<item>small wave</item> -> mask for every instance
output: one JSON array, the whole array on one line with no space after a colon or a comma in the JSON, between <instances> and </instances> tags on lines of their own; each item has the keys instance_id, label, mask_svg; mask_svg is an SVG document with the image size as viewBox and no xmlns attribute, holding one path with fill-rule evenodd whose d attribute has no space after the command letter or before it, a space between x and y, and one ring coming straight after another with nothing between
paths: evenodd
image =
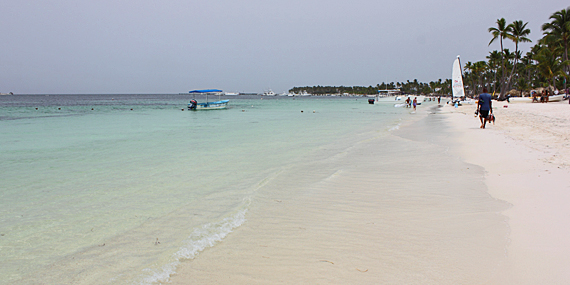
<instances>
[{"instance_id":1,"label":"small wave","mask_svg":"<svg viewBox=\"0 0 570 285\"><path fill-rule=\"evenodd\" d=\"M391 131L398 130L400 126L399 124L397 125L392 127L387 131Z\"/></svg>"},{"instance_id":2,"label":"small wave","mask_svg":"<svg viewBox=\"0 0 570 285\"><path fill-rule=\"evenodd\" d=\"M157 270L147 269L144 270L149 273L149 276L144 278L139 284L152 284L160 282L167 282L172 274L174 274L176 269L182 260L187 259L194 259L200 252L209 247L212 247L223 240L234 229L240 226L246 221L245 216L247 209L245 209L232 216L227 217L220 221L215 223L209 223L199 228L196 228L188 238L184 241L184 245L175 253L172 255L171 262Z\"/></svg>"}]
</instances>

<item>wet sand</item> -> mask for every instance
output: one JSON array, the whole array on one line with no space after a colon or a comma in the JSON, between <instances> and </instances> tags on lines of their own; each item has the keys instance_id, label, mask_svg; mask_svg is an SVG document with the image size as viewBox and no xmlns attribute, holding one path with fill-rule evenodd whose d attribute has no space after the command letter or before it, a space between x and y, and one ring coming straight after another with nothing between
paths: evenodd
<instances>
[{"instance_id":1,"label":"wet sand","mask_svg":"<svg viewBox=\"0 0 570 285\"><path fill-rule=\"evenodd\" d=\"M247 222L229 235L220 243L201 252L197 258L184 261L171 278L171 284L457 284L485 284L498 279L510 259L508 248L511 229L503 212L511 208L510 204L491 196L487 185L488 170L464 158L463 147L472 147L463 143L464 136L460 126L454 129L458 121L450 122L453 116L467 116L446 111L435 113L427 108L419 108L412 123L392 132L387 136L371 134L346 151L315 163L313 171L301 170L293 177L277 177L261 185L259 192L246 216ZM464 133L477 131L466 127ZM325 175L323 179L313 179Z\"/></svg>"}]
</instances>

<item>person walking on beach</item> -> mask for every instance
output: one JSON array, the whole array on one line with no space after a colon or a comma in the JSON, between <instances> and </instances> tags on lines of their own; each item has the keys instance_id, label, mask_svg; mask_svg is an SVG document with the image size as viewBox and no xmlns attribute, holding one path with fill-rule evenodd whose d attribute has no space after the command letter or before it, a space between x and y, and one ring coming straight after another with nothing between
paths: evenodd
<instances>
[{"instance_id":1,"label":"person walking on beach","mask_svg":"<svg viewBox=\"0 0 570 285\"><path fill-rule=\"evenodd\" d=\"M438 99L438 104L440 104L441 98L441 96L439 96Z\"/></svg>"},{"instance_id":2,"label":"person walking on beach","mask_svg":"<svg viewBox=\"0 0 570 285\"><path fill-rule=\"evenodd\" d=\"M491 95L487 93L487 88L483 88L483 93L479 95L477 110L480 118L481 124L480 128L484 129L489 118L489 114L492 114L492 106Z\"/></svg>"},{"instance_id":3,"label":"person walking on beach","mask_svg":"<svg viewBox=\"0 0 570 285\"><path fill-rule=\"evenodd\" d=\"M417 102L417 97L415 97L413 101L413 106L414 112L416 110Z\"/></svg>"}]
</instances>

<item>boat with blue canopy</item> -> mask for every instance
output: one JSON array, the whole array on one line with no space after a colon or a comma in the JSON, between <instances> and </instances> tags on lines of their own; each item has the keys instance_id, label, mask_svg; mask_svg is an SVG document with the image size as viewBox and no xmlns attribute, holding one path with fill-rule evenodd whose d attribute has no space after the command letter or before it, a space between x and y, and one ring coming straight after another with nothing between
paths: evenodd
<instances>
[{"instance_id":1,"label":"boat with blue canopy","mask_svg":"<svg viewBox=\"0 0 570 285\"><path fill-rule=\"evenodd\" d=\"M198 103L196 99L192 99L188 104L188 110L206 110L225 109L230 101L228 100L220 100L212 102L208 102L208 95L216 95L220 96L224 91L217 89L205 89L201 90L193 90L188 92L191 94L206 94L206 103Z\"/></svg>"}]
</instances>

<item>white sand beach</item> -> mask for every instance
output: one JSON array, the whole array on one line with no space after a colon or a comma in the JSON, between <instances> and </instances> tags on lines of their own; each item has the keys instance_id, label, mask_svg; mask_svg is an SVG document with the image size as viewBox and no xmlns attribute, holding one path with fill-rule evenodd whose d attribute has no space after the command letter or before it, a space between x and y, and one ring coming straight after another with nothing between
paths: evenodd
<instances>
[{"instance_id":1,"label":"white sand beach","mask_svg":"<svg viewBox=\"0 0 570 285\"><path fill-rule=\"evenodd\" d=\"M171 278L171 284L497 284L566 284L570 277L570 207L566 206L570 199L570 154L567 149L570 132L569 103L527 104L510 105L495 101L496 124L480 130L478 118L474 117L475 105L456 108L444 105L437 114L428 115L428 109L421 109L413 126L403 126L391 142L405 146L401 152L388 158L382 155L380 143L372 138L354 147L343 157L332 158L330 162L338 168L328 179L309 184L311 174L299 177L297 182L271 181L266 183L294 188L304 184L303 196L289 195L282 189L260 195L247 215L248 221L219 244L202 252L197 259L185 261ZM432 138L425 132L430 120L442 120L436 126L446 128ZM447 147L435 142L446 140Z\"/></svg>"},{"instance_id":2,"label":"white sand beach","mask_svg":"<svg viewBox=\"0 0 570 285\"><path fill-rule=\"evenodd\" d=\"M566 284L570 278L570 218L570 182L568 178L570 174L570 107L567 101L552 103L509 104L505 102L494 102L494 112L497 118L495 125L488 125L486 130L479 129L479 121L474 116L475 106L465 106L458 108L445 108L453 113L448 116L448 121L461 136L461 156L468 162L480 165L486 169L485 182L492 196L512 204L511 208L502 213L507 216L510 230L509 242L506 248L507 259L499 267L489 284Z\"/></svg>"}]
</instances>

